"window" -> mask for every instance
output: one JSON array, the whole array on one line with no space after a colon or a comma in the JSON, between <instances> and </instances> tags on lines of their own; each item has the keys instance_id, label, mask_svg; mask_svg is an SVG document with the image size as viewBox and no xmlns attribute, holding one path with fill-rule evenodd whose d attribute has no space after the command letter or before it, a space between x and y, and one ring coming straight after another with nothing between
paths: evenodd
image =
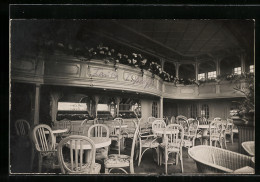
<instances>
[{"instance_id":1,"label":"window","mask_svg":"<svg viewBox=\"0 0 260 182\"><path fill-rule=\"evenodd\" d=\"M152 116L156 118L158 117L158 107L157 102L153 102L152 105Z\"/></svg>"},{"instance_id":2,"label":"window","mask_svg":"<svg viewBox=\"0 0 260 182\"><path fill-rule=\"evenodd\" d=\"M211 71L213 72L208 72L208 79L216 78L216 71Z\"/></svg>"},{"instance_id":3,"label":"window","mask_svg":"<svg viewBox=\"0 0 260 182\"><path fill-rule=\"evenodd\" d=\"M205 78L205 73L200 73L202 74L198 74L198 80L204 80Z\"/></svg>"},{"instance_id":4,"label":"window","mask_svg":"<svg viewBox=\"0 0 260 182\"><path fill-rule=\"evenodd\" d=\"M234 69L234 74L241 74L241 67L237 67L235 68Z\"/></svg>"},{"instance_id":5,"label":"window","mask_svg":"<svg viewBox=\"0 0 260 182\"><path fill-rule=\"evenodd\" d=\"M205 105L202 105L201 113L201 117L204 117L208 119L209 117L209 106L207 104L203 104Z\"/></svg>"},{"instance_id":6,"label":"window","mask_svg":"<svg viewBox=\"0 0 260 182\"><path fill-rule=\"evenodd\" d=\"M197 116L197 105L196 104L192 104L190 107L190 117L192 118L196 118Z\"/></svg>"},{"instance_id":7,"label":"window","mask_svg":"<svg viewBox=\"0 0 260 182\"><path fill-rule=\"evenodd\" d=\"M250 73L254 73L254 65L250 65L249 69L250 67Z\"/></svg>"}]
</instances>

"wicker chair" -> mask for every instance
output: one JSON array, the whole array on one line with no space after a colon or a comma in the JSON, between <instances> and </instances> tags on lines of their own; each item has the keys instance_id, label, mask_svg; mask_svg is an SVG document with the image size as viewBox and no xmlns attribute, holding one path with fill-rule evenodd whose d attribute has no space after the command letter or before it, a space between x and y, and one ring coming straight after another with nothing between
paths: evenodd
<instances>
[{"instance_id":1,"label":"wicker chair","mask_svg":"<svg viewBox=\"0 0 260 182\"><path fill-rule=\"evenodd\" d=\"M203 145L199 145L201 146L196 146L188 149L188 153L191 158L195 161L197 166L198 172L203 173L234 173L238 172L242 173L240 168L243 168L247 166L249 166L248 168L250 172L254 173L253 164L251 160L251 157L241 154L227 150L215 147Z\"/></svg>"},{"instance_id":2,"label":"wicker chair","mask_svg":"<svg viewBox=\"0 0 260 182\"><path fill-rule=\"evenodd\" d=\"M253 141L246 141L248 142L244 142L241 144L244 150L251 156L255 156L255 142Z\"/></svg>"},{"instance_id":3,"label":"wicker chair","mask_svg":"<svg viewBox=\"0 0 260 182\"><path fill-rule=\"evenodd\" d=\"M195 141L197 134L198 127L199 125L199 121L192 118L189 118L188 120L189 124L188 131L187 133L184 133L184 139L183 146L187 148L189 148L195 146Z\"/></svg>"},{"instance_id":4,"label":"wicker chair","mask_svg":"<svg viewBox=\"0 0 260 182\"><path fill-rule=\"evenodd\" d=\"M114 169L118 169L122 171L127 174L127 171L123 168L129 167L130 169L130 173L133 174L134 174L134 164L133 160L135 152L136 142L138 138L139 128L140 121L138 118L138 122L137 124L134 120L133 122L135 123L135 131L132 143L131 152L130 156L128 155L117 154L113 154L109 155L107 159L104 160L105 169L105 173L107 174L111 172Z\"/></svg>"}]
</instances>

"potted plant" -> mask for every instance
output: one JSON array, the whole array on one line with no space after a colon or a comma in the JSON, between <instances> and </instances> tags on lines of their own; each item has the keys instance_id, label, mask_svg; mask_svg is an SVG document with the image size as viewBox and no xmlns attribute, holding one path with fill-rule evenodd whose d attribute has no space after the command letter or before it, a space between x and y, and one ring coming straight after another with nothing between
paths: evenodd
<instances>
[{"instance_id":1,"label":"potted plant","mask_svg":"<svg viewBox=\"0 0 260 182\"><path fill-rule=\"evenodd\" d=\"M236 91L241 92L245 97L241 100L243 101L238 102L239 104L239 109L235 111L233 109L232 112L229 114L231 114L235 124L240 124L253 125L254 127L254 115L255 111L254 92L254 77L248 77L250 78L246 78L246 86L241 88L238 87L234 88Z\"/></svg>"},{"instance_id":2,"label":"potted plant","mask_svg":"<svg viewBox=\"0 0 260 182\"><path fill-rule=\"evenodd\" d=\"M255 77L251 76L247 78L245 78L245 83L246 83L244 87L237 88L233 88L237 91L243 93L245 97L243 98L241 102L239 102L239 109L237 110L233 110L229 113L232 115L233 122L238 128L238 133L239 139L238 143L239 147L239 152L243 152L242 148L241 146L242 142L249 141L255 141L254 130L255 123L254 118L255 107L254 96L254 78Z\"/></svg>"}]
</instances>

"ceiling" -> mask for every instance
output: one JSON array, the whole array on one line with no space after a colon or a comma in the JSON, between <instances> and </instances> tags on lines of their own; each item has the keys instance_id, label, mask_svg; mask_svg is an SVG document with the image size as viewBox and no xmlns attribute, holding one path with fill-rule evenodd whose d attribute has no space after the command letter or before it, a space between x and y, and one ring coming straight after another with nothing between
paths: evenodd
<instances>
[{"instance_id":1,"label":"ceiling","mask_svg":"<svg viewBox=\"0 0 260 182\"><path fill-rule=\"evenodd\" d=\"M101 42L105 45L109 45L116 49L127 49L170 61L181 61L199 59L212 59L216 57L224 57L228 55L244 51L253 57L254 39L254 21L250 20L184 20L161 20L157 19L133 20L106 20L41 20L31 21L27 20L22 22L13 21L12 27L17 30L12 33L15 38L21 36L20 45L22 40L23 41L35 40L42 34L52 34L53 39L59 39L59 41L74 41L86 43L97 44Z\"/></svg>"}]
</instances>

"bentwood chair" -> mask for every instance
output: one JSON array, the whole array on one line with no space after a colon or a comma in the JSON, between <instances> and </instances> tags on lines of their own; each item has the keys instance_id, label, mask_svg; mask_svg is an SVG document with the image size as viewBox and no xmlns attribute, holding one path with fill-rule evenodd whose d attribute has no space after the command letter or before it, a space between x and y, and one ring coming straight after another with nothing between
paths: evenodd
<instances>
[{"instance_id":1,"label":"bentwood chair","mask_svg":"<svg viewBox=\"0 0 260 182\"><path fill-rule=\"evenodd\" d=\"M114 169L118 169L122 171L127 174L127 171L123 168L129 167L130 169L130 173L133 174L134 174L134 160L133 160L135 152L136 143L138 139L139 129L140 120L138 118L138 123L136 123L133 119L133 121L135 124L135 132L133 137L130 156L128 155L117 154L113 154L109 155L107 159L104 160L105 169L105 173L107 174L111 172Z\"/></svg>"},{"instance_id":2,"label":"bentwood chair","mask_svg":"<svg viewBox=\"0 0 260 182\"><path fill-rule=\"evenodd\" d=\"M17 120L16 120L15 124L16 134L19 136L29 136L30 128L30 123L29 125L28 121L21 119Z\"/></svg>"},{"instance_id":3,"label":"bentwood chair","mask_svg":"<svg viewBox=\"0 0 260 182\"><path fill-rule=\"evenodd\" d=\"M191 147L195 146L195 140L197 136L197 132L199 124L199 121L192 118L189 118L188 120L189 124L188 131L187 133L184 133L184 139L183 146L187 148L191 148Z\"/></svg>"},{"instance_id":4,"label":"bentwood chair","mask_svg":"<svg viewBox=\"0 0 260 182\"><path fill-rule=\"evenodd\" d=\"M78 135L83 135L83 132L85 128L88 121L86 118L85 120L83 120L80 124L79 128Z\"/></svg>"},{"instance_id":5,"label":"bentwood chair","mask_svg":"<svg viewBox=\"0 0 260 182\"><path fill-rule=\"evenodd\" d=\"M230 140L233 145L233 138L234 132L233 131L234 127L233 120L231 119L227 119L225 125L225 138L226 140L226 136L229 135L230 136Z\"/></svg>"},{"instance_id":6,"label":"bentwood chair","mask_svg":"<svg viewBox=\"0 0 260 182\"><path fill-rule=\"evenodd\" d=\"M61 170L63 174L98 174L100 173L101 165L97 163L95 163L95 156L96 150L94 142L89 138L85 136L76 135L72 135L62 139L57 148L58 158L59 163ZM85 157L90 157L87 159L83 160L83 145L87 145L85 144L90 144L90 149L88 149L89 155L85 155ZM69 156L68 153L68 149L69 151ZM90 161L88 162L85 161Z\"/></svg>"},{"instance_id":7,"label":"bentwood chair","mask_svg":"<svg viewBox=\"0 0 260 182\"><path fill-rule=\"evenodd\" d=\"M50 127L49 126L44 124L40 124L40 125L35 126L33 130L32 137L35 146L36 152L37 150L39 160L38 167L39 172L41 172L43 163L43 158L46 158L46 162L49 162L48 165L49 163L48 167L54 168L55 166L55 160L57 156L56 157L55 141L53 133Z\"/></svg>"},{"instance_id":8,"label":"bentwood chair","mask_svg":"<svg viewBox=\"0 0 260 182\"><path fill-rule=\"evenodd\" d=\"M176 153L176 166L178 163L178 156L181 164L181 170L182 174L184 172L183 167L182 147L183 143L184 135L184 130L182 126L177 124L171 124L167 126L164 132L164 136L163 143L160 144L160 150L163 152L160 152L160 164L161 166L162 158L162 154L164 154L165 164L165 172L167 175L167 164L169 157L170 154L172 153Z\"/></svg>"},{"instance_id":9,"label":"bentwood chair","mask_svg":"<svg viewBox=\"0 0 260 182\"><path fill-rule=\"evenodd\" d=\"M139 136L139 152L138 157L139 155L138 166L139 166L141 162L142 157L146 151L150 149L154 149L156 151L157 157L157 162L159 162L159 147L158 149L159 144L157 135L148 133L141 133L140 131ZM166 125L164 121L162 120L154 120L152 124L152 128L159 127L166 127Z\"/></svg>"},{"instance_id":10,"label":"bentwood chair","mask_svg":"<svg viewBox=\"0 0 260 182\"><path fill-rule=\"evenodd\" d=\"M120 155L121 145L121 140L123 139L121 127L121 122L117 121L119 120L114 120L110 126L109 125L109 130L110 134L109 137L110 137L112 141L114 141L115 145L114 149L111 145L110 150L118 150L119 155Z\"/></svg>"},{"instance_id":11,"label":"bentwood chair","mask_svg":"<svg viewBox=\"0 0 260 182\"><path fill-rule=\"evenodd\" d=\"M225 127L222 121L218 121L214 120L216 121L212 121L209 126L209 131L210 135L209 136L210 146L212 146L213 141L215 145L216 148L217 142L219 143L221 148L223 148L223 141L225 145L225 148L228 148L226 147L225 134Z\"/></svg>"},{"instance_id":12,"label":"bentwood chair","mask_svg":"<svg viewBox=\"0 0 260 182\"><path fill-rule=\"evenodd\" d=\"M166 122L165 124L164 120L154 120L154 122L152 124L152 129L161 128L166 128Z\"/></svg>"},{"instance_id":13,"label":"bentwood chair","mask_svg":"<svg viewBox=\"0 0 260 182\"><path fill-rule=\"evenodd\" d=\"M88 130L88 135L86 136L91 137L102 137L109 138L109 129L106 125L102 124L96 124L91 126L90 126ZM101 160L107 158L108 154L108 147L104 147L102 148L98 148L96 151L96 158L97 160Z\"/></svg>"},{"instance_id":14,"label":"bentwood chair","mask_svg":"<svg viewBox=\"0 0 260 182\"><path fill-rule=\"evenodd\" d=\"M176 118L176 123L179 124L183 121L187 121L187 117L186 117L182 115L178 115Z\"/></svg>"}]
</instances>

